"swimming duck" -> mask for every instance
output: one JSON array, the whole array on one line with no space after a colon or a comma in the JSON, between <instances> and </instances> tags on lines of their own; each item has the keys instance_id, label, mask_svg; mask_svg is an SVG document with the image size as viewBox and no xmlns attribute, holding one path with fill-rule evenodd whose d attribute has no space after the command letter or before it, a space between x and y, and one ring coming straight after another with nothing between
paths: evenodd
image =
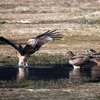
<instances>
[{"instance_id":1,"label":"swimming duck","mask_svg":"<svg viewBox=\"0 0 100 100\"><path fill-rule=\"evenodd\" d=\"M100 52L96 52L95 50L91 49L86 51L89 52L90 52L92 57L93 57L92 60L96 63L98 64L96 65L100 65Z\"/></svg>"},{"instance_id":2,"label":"swimming duck","mask_svg":"<svg viewBox=\"0 0 100 100\"><path fill-rule=\"evenodd\" d=\"M73 65L74 68L79 68L83 65L90 61L91 56L81 55L76 56L71 52L73 51L70 51L68 52L69 56L69 62L72 66Z\"/></svg>"}]
</instances>

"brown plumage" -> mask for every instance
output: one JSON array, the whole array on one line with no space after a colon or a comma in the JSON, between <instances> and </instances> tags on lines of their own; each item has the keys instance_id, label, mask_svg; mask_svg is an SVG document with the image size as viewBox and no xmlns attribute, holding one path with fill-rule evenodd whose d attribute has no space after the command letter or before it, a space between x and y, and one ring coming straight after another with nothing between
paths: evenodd
<instances>
[{"instance_id":1,"label":"brown plumage","mask_svg":"<svg viewBox=\"0 0 100 100\"><path fill-rule=\"evenodd\" d=\"M98 64L96 65L100 65L100 52L97 53L95 50L91 49L86 51L89 52L90 52L92 57L93 57L92 60L96 63Z\"/></svg>"},{"instance_id":2,"label":"brown plumage","mask_svg":"<svg viewBox=\"0 0 100 100\"><path fill-rule=\"evenodd\" d=\"M73 65L74 68L79 68L83 65L87 63L89 60L90 62L90 56L82 55L75 56L72 52L73 51L70 51L68 52L69 56L69 62L72 66Z\"/></svg>"},{"instance_id":3,"label":"brown plumage","mask_svg":"<svg viewBox=\"0 0 100 100\"><path fill-rule=\"evenodd\" d=\"M50 30L42 34L32 38L33 39L29 39L25 47L20 46L22 45L17 46L12 42L11 41L4 38L5 37L0 37L0 41L4 42L10 45L16 49L16 53L18 58L19 58L19 66L24 66L25 62L27 67L29 65L27 63L29 58L31 54L35 53L36 51L40 49L40 47L46 43L56 40L58 40L62 37L60 36L62 35L58 34L60 32L54 32L57 30L50 31Z\"/></svg>"}]
</instances>

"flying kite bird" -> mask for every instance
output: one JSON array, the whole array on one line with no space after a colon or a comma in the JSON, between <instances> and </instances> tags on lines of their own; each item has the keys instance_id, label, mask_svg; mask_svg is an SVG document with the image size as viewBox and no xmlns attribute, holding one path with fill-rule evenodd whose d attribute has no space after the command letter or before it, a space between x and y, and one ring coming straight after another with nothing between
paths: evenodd
<instances>
[{"instance_id":1,"label":"flying kite bird","mask_svg":"<svg viewBox=\"0 0 100 100\"><path fill-rule=\"evenodd\" d=\"M74 68L78 68L82 66L83 65L84 65L91 60L89 59L93 57L85 55L80 55L76 56L71 52L73 51L70 51L68 52L69 56L69 62L72 66L73 65Z\"/></svg>"},{"instance_id":2,"label":"flying kite bird","mask_svg":"<svg viewBox=\"0 0 100 100\"><path fill-rule=\"evenodd\" d=\"M0 36L0 41L4 42L10 45L16 49L16 54L19 59L19 61L18 65L21 66L28 66L28 60L31 54L35 53L36 51L40 49L41 46L47 43L55 40L60 40L58 39L62 38L61 34L57 34L61 32L54 32L57 30L50 31L50 30L42 34L32 38L33 39L29 39L26 45L24 46L26 47L21 47L23 46L19 44L17 47L13 42L10 42L12 41L5 39L7 38L1 37Z\"/></svg>"}]
</instances>

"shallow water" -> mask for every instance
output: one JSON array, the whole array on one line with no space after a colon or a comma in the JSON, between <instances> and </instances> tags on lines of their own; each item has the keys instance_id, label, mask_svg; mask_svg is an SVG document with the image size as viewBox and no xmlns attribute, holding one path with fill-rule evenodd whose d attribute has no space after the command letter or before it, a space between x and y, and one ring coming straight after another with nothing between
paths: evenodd
<instances>
[{"instance_id":1,"label":"shallow water","mask_svg":"<svg viewBox=\"0 0 100 100\"><path fill-rule=\"evenodd\" d=\"M95 66L97 65L90 67L84 67L80 69L81 68L75 69L72 68L68 69L70 68L66 69L68 68L64 69L54 69L51 67L50 69L50 66L47 66L47 68L44 66L38 66L43 68L41 69L37 67L37 68L32 67L34 68L30 67L29 68L9 67L0 67L0 80L18 80L25 79L30 80L28 79L35 80L44 80L57 79L64 78L71 79L75 80L74 79L91 78L100 78L100 66Z\"/></svg>"}]
</instances>

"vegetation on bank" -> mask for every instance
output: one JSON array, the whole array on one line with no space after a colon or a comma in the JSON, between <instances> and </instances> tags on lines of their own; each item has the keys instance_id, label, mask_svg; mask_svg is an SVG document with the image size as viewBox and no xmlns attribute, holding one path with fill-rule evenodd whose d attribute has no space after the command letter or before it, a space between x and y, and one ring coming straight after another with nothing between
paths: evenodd
<instances>
[{"instance_id":1,"label":"vegetation on bank","mask_svg":"<svg viewBox=\"0 0 100 100\"><path fill-rule=\"evenodd\" d=\"M62 55L54 54L56 55L50 54L44 53L46 54L38 54L40 55L34 54L32 55L29 60L29 65L50 65L48 66L52 65L55 66L59 65L63 66L63 64L68 64L68 58L66 56ZM18 64L18 61L17 57L15 58L8 56L4 57L3 57L0 62L0 66L14 66Z\"/></svg>"}]
</instances>

